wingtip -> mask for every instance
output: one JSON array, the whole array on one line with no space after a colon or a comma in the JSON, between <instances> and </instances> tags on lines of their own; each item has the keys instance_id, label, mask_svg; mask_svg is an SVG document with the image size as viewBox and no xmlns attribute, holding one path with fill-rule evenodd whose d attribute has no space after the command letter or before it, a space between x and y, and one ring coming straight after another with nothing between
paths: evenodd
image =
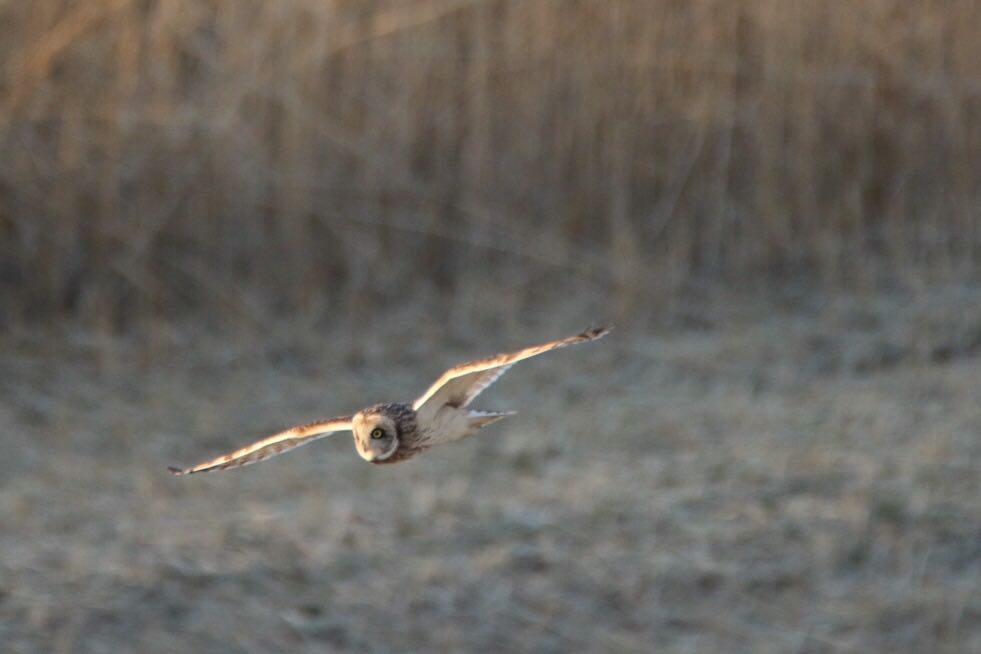
<instances>
[{"instance_id":1,"label":"wingtip","mask_svg":"<svg viewBox=\"0 0 981 654\"><path fill-rule=\"evenodd\" d=\"M188 473L185 470L177 467L172 466L168 466L168 470L172 475L177 476L182 476Z\"/></svg>"},{"instance_id":2,"label":"wingtip","mask_svg":"<svg viewBox=\"0 0 981 654\"><path fill-rule=\"evenodd\" d=\"M597 327L590 327L583 331L580 336L588 340L595 340L603 337L612 331L614 327L611 323L606 325Z\"/></svg>"}]
</instances>

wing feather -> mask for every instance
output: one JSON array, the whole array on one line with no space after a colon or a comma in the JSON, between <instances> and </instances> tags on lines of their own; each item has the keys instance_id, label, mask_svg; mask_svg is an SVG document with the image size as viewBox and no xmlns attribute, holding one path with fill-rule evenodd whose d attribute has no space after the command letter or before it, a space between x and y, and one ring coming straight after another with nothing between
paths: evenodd
<instances>
[{"instance_id":1,"label":"wing feather","mask_svg":"<svg viewBox=\"0 0 981 654\"><path fill-rule=\"evenodd\" d=\"M351 429L352 416L344 416L295 426L232 452L187 468L169 467L170 472L175 475L184 475L244 466L264 460L318 439L335 432Z\"/></svg>"},{"instance_id":2,"label":"wing feather","mask_svg":"<svg viewBox=\"0 0 981 654\"><path fill-rule=\"evenodd\" d=\"M413 407L416 411L434 411L444 405L459 407L465 407L481 392L502 376L514 363L555 349L598 339L610 332L611 326L588 329L576 335L525 348L516 352L500 354L458 365L448 370L419 398L414 402Z\"/></svg>"}]
</instances>

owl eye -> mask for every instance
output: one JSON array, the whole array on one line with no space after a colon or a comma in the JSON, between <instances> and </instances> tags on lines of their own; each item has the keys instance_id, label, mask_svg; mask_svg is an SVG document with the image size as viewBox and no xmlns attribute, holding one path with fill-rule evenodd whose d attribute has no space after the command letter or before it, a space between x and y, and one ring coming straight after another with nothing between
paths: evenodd
<instances>
[{"instance_id":1,"label":"owl eye","mask_svg":"<svg viewBox=\"0 0 981 654\"><path fill-rule=\"evenodd\" d=\"M370 436L373 439L380 439L384 437L385 433L381 428L376 428L371 431Z\"/></svg>"}]
</instances>

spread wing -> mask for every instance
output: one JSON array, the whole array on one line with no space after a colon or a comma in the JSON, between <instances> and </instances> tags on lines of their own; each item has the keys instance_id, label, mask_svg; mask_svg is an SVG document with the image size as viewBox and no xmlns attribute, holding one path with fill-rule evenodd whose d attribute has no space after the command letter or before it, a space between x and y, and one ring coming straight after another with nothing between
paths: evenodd
<instances>
[{"instance_id":1,"label":"spread wing","mask_svg":"<svg viewBox=\"0 0 981 654\"><path fill-rule=\"evenodd\" d=\"M523 349L512 353L500 354L458 365L446 371L412 406L417 411L434 411L444 405L459 407L465 407L479 394L504 374L514 363L554 349L595 340L609 333L611 327L589 328L576 335Z\"/></svg>"},{"instance_id":2,"label":"spread wing","mask_svg":"<svg viewBox=\"0 0 981 654\"><path fill-rule=\"evenodd\" d=\"M350 430L353 416L345 416L296 426L258 441L252 444L232 452L187 468L168 467L173 475L184 475L243 466L258 462L338 431Z\"/></svg>"}]
</instances>

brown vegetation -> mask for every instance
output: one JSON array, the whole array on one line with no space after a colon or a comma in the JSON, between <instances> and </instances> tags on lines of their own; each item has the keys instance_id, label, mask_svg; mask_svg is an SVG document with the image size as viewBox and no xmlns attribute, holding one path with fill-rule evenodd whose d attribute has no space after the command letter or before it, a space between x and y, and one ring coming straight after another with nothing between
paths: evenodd
<instances>
[{"instance_id":1,"label":"brown vegetation","mask_svg":"<svg viewBox=\"0 0 981 654\"><path fill-rule=\"evenodd\" d=\"M890 0L811 2L803 0L417 0L412 2L323 0L163 2L43 0L0 4L0 145L0 315L16 323L72 315L112 331L136 323L191 314L238 321L276 307L320 318L376 297L439 295L488 286L488 265L519 271L508 281L521 302L566 277L612 294L621 307L668 296L694 276L726 279L804 274L837 285L874 287L880 272L962 276L976 269L981 203L981 6L973 0L914 4Z\"/></svg>"}]
</instances>

